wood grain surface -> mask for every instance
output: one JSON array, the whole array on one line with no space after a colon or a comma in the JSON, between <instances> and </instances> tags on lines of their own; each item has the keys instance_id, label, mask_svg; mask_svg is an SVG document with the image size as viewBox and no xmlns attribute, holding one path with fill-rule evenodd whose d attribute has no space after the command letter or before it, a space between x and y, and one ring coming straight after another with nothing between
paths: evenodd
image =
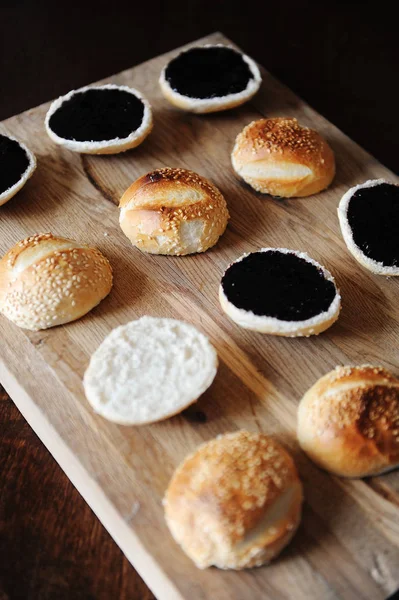
<instances>
[{"instance_id":1,"label":"wood grain surface","mask_svg":"<svg viewBox=\"0 0 399 600\"><path fill-rule=\"evenodd\" d=\"M21 137L38 155L38 171L23 191L1 210L0 249L2 253L24 235L48 230L96 245L109 257L115 272L115 289L92 313L74 324L36 333L20 330L1 317L0 380L35 430L157 596L161 598L263 599L304 598L379 599L399 586L399 472L361 481L344 481L321 472L299 451L294 436L298 399L315 380L337 364L372 362L397 370L399 331L396 301L399 281L375 276L362 269L348 254L339 231L335 208L344 190L361 180L384 176L394 181L395 176L264 71L263 89L250 103L234 111L205 117L181 113L166 104L158 91L157 78L168 54L106 80L138 87L149 97L155 112L155 130L142 146L127 154L113 157L84 157L55 147L43 132L44 105L2 123L0 130ZM197 570L172 541L163 520L161 499L175 466L202 441L239 426L274 434L294 453L305 488L306 500L302 526L291 545L272 566L239 573ZM144 314L176 317L190 321L208 334L218 350L221 364L215 382L194 407L163 423L141 428L125 428L111 424L93 414L84 397L81 380L90 355L112 328ZM332 271L342 291L343 311L338 324L316 339L278 339L241 330L226 318L218 306L217 291L222 269L241 253L266 245L286 246L305 251ZM117 203L122 192L136 177L153 168L169 165L190 168L210 178L225 194L232 217L227 231L216 247L203 255L180 258L146 256L130 246L119 229ZM337 177L329 190L312 198L280 201L256 194L235 178L228 158L236 135L247 122L261 116L291 115L321 131L337 153ZM219 33L202 41L224 41Z\"/></svg>"}]
</instances>

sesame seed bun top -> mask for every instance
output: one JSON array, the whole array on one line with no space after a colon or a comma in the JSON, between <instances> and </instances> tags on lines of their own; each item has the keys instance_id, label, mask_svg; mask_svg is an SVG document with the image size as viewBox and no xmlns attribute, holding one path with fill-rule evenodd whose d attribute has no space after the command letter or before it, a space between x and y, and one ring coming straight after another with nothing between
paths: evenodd
<instances>
[{"instance_id":1,"label":"sesame seed bun top","mask_svg":"<svg viewBox=\"0 0 399 600\"><path fill-rule=\"evenodd\" d=\"M7 252L0 262L0 311L10 320L20 327L32 330L39 330L76 320L96 306L109 292L112 286L112 272L109 262L97 249L68 239L57 237L49 233L32 235L19 242Z\"/></svg>"},{"instance_id":2,"label":"sesame seed bun top","mask_svg":"<svg viewBox=\"0 0 399 600\"><path fill-rule=\"evenodd\" d=\"M363 477L384 472L399 466L399 380L382 367L364 365L357 367L338 367L317 381L308 391L302 399L298 409L298 439L301 446L311 459L325 469L338 475L350 477Z\"/></svg>"},{"instance_id":3,"label":"sesame seed bun top","mask_svg":"<svg viewBox=\"0 0 399 600\"><path fill-rule=\"evenodd\" d=\"M295 118L280 117L269 119L261 119L250 123L238 134L232 154L232 161L235 171L250 185L260 192L283 197L299 197L314 194L326 188L331 182L335 174L335 162L334 155L330 147L324 139L318 132L300 125Z\"/></svg>"},{"instance_id":4,"label":"sesame seed bun top","mask_svg":"<svg viewBox=\"0 0 399 600\"><path fill-rule=\"evenodd\" d=\"M207 179L192 171L183 169L165 167L143 175L128 188L120 200L120 222L121 228L134 245L149 253L180 255L204 251L214 245L227 226L229 215L225 199L219 190Z\"/></svg>"},{"instance_id":5,"label":"sesame seed bun top","mask_svg":"<svg viewBox=\"0 0 399 600\"><path fill-rule=\"evenodd\" d=\"M263 434L240 431L220 436L202 445L179 466L171 480L164 500L166 520L173 536L199 568L204 568L213 565L223 568L239 569L262 564L272 559L289 542L299 523L302 499L302 488L292 458L277 442Z\"/></svg>"}]
</instances>

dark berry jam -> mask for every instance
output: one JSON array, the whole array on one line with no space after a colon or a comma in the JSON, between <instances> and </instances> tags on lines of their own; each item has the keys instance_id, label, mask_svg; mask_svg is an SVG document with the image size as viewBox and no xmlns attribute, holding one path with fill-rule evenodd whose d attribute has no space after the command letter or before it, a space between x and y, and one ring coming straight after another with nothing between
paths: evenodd
<instances>
[{"instance_id":1,"label":"dark berry jam","mask_svg":"<svg viewBox=\"0 0 399 600\"><path fill-rule=\"evenodd\" d=\"M16 184L21 178L29 166L29 158L25 151L18 142L0 134L0 194L4 192Z\"/></svg>"},{"instance_id":2,"label":"dark berry jam","mask_svg":"<svg viewBox=\"0 0 399 600\"><path fill-rule=\"evenodd\" d=\"M219 97L240 92L246 89L249 81L253 79L253 75L247 63L239 52L227 47L210 46L194 48L180 54L169 63L165 71L165 77L172 89L177 92L188 97L201 99Z\"/></svg>"},{"instance_id":3,"label":"dark berry jam","mask_svg":"<svg viewBox=\"0 0 399 600\"><path fill-rule=\"evenodd\" d=\"M231 265L223 276L222 283L223 290L228 300L238 308L250 311L259 316L266 316L288 321L300 321L309 319L328 310L336 295L336 289L334 283L326 279L321 269L292 253L285 254L273 249L273 251L259 252L250 254L242 260Z\"/></svg>"},{"instance_id":4,"label":"dark berry jam","mask_svg":"<svg viewBox=\"0 0 399 600\"><path fill-rule=\"evenodd\" d=\"M383 183L376 186L357 190L350 199L348 210L348 221L351 228L354 241L367 257L388 266L399 267L399 187L393 184Z\"/></svg>"},{"instance_id":5,"label":"dark berry jam","mask_svg":"<svg viewBox=\"0 0 399 600\"><path fill-rule=\"evenodd\" d=\"M131 133L139 128L142 122L144 113L144 104L138 97L124 90L112 89L93 89L76 93L68 100L63 102L59 109L50 117L49 124L51 129L59 136L63 138L78 141L105 141L118 138L122 139L128 137Z\"/></svg>"}]
</instances>

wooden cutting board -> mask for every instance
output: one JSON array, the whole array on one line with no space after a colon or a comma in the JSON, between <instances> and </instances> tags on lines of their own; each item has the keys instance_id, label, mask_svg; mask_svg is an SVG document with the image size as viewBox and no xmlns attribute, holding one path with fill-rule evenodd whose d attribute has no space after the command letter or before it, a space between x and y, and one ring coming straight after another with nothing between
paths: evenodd
<instances>
[{"instance_id":1,"label":"wooden cutting board","mask_svg":"<svg viewBox=\"0 0 399 600\"><path fill-rule=\"evenodd\" d=\"M174 109L161 96L157 82L160 70L176 50L106 80L142 89L154 108L155 128L141 147L120 156L94 157L75 154L54 145L44 131L43 122L48 103L0 123L0 131L13 134L29 145L38 157L38 170L22 192L0 209L0 254L28 234L49 231L97 246L110 258L115 274L114 290L100 306L76 323L36 333L21 330L0 315L0 380L16 404L142 577L161 600L177 600L382 599L399 586L399 471L361 481L342 480L320 471L301 453L295 440L296 410L302 394L321 376L339 364L376 363L398 372L399 324L399 279L374 276L359 266L347 251L341 236L336 213L337 203L348 187L371 178L397 179L393 174L263 70L264 84L254 99L244 106L224 113L205 116L186 114ZM290 546L271 566L240 572L224 572L216 569L198 570L175 544L164 522L161 500L175 466L203 441L240 427L274 434L293 452L306 490L302 525ZM193 407L165 422L140 428L116 426L93 414L83 394L82 377L90 356L111 329L145 314L180 318L192 322L212 339L221 360L215 382ZM217 295L220 276L228 263L245 252L264 246L282 246L305 251L332 271L341 289L344 306L338 323L321 336L304 339L275 338L240 329L220 311ZM125 188L142 173L165 165L192 169L211 179L224 192L231 214L230 225L217 246L204 254L180 258L149 256L132 247L119 228L117 203ZM257 194L235 178L229 158L235 137L245 124L262 116L293 116L319 131L329 140L337 156L337 177L329 190L308 199L279 200ZM229 41L219 33L203 38L199 43ZM99 569L105 568L99 547Z\"/></svg>"}]
</instances>

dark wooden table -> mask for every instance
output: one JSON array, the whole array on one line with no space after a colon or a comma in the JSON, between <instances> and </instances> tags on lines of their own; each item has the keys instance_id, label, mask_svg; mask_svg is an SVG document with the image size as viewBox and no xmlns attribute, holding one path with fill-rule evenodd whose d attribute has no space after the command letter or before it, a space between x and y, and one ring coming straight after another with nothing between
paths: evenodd
<instances>
[{"instance_id":1,"label":"dark wooden table","mask_svg":"<svg viewBox=\"0 0 399 600\"><path fill-rule=\"evenodd\" d=\"M1 450L0 469L1 476L0 491L0 600L9 600L89 600L98 598L128 600L132 599L153 600L154 597L123 555L77 491L72 485L1 387L0 388L0 446Z\"/></svg>"},{"instance_id":2,"label":"dark wooden table","mask_svg":"<svg viewBox=\"0 0 399 600\"><path fill-rule=\"evenodd\" d=\"M69 2L62 11L51 1L4 0L0 16L0 120L80 86L131 66L215 30L221 30L329 119L393 170L399 172L397 101L398 97L398 25L393 13L380 2L347 2L342 6L322 3L286 1L282 3L253 2L237 3L205 0L140 3L121 1L104 4L98 1ZM89 600L108 599L150 600L153 596L25 421L4 391L0 388L0 600Z\"/></svg>"}]
</instances>

